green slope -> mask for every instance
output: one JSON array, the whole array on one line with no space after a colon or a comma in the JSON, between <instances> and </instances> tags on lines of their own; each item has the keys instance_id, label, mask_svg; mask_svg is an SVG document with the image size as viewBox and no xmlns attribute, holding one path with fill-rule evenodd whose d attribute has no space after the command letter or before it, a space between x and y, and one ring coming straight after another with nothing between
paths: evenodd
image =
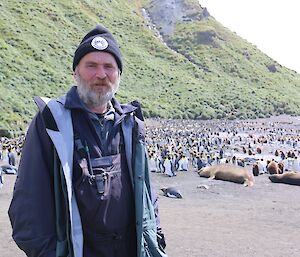
<instances>
[{"instance_id":1,"label":"green slope","mask_svg":"<svg viewBox=\"0 0 300 257\"><path fill-rule=\"evenodd\" d=\"M300 114L300 75L279 65L262 53L255 47L226 29L212 18L201 21L182 22L177 24L175 33L167 38L169 44L177 53L166 47L147 26L141 13L142 6L149 7L149 1L127 0L92 0L16 1L10 0L0 3L0 68L0 129L17 132L23 130L36 111L32 98L35 95L55 97L63 93L73 84L72 71L72 59L74 51L85 33L99 23L108 27L114 34L119 42L124 56L125 64L120 90L117 96L122 103L136 99L142 102L146 116L155 116L175 118L247 118L262 117L281 113ZM268 68L276 67L277 72L270 72ZM194 4L198 1L188 0L187 4Z\"/></svg>"}]
</instances>

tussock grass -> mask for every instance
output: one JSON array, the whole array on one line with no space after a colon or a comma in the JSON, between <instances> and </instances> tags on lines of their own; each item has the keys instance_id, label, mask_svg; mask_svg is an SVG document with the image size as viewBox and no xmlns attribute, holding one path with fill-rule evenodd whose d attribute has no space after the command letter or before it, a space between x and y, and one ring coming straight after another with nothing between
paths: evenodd
<instances>
[{"instance_id":1,"label":"tussock grass","mask_svg":"<svg viewBox=\"0 0 300 257\"><path fill-rule=\"evenodd\" d=\"M176 24L175 33L166 39L173 51L164 45L147 27L140 11L141 6L148 7L151 1L125 0L97 0L73 1L61 0L23 1L10 0L0 4L0 62L1 66L0 77L0 128L15 133L24 130L37 110L31 98L36 95L56 97L62 94L73 84L72 71L72 62L73 54L82 37L97 24L103 24L111 30L120 44L124 57L125 65L120 90L117 95L120 101L127 102L136 99L141 101L146 117L181 118L203 119L222 118L228 119L265 117L285 113L295 115L300 115L300 75L280 65L260 51L253 45L234 34L211 17L202 21L181 22ZM185 3L190 6L198 1L189 0Z\"/></svg>"}]
</instances>

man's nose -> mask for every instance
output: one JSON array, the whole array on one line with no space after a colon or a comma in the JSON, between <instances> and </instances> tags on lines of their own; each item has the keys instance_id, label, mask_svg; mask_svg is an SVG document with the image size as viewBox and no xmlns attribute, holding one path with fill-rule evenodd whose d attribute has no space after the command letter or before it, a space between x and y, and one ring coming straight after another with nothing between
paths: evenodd
<instances>
[{"instance_id":1,"label":"man's nose","mask_svg":"<svg viewBox=\"0 0 300 257\"><path fill-rule=\"evenodd\" d=\"M96 71L96 76L97 78L102 79L106 78L107 75L105 69L102 67L98 67Z\"/></svg>"}]
</instances>

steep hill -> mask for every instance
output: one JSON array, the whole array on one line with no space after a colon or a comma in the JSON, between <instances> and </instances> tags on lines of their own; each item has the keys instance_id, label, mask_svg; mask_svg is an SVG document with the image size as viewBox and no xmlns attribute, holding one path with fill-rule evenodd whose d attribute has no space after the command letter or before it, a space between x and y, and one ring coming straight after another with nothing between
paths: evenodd
<instances>
[{"instance_id":1,"label":"steep hill","mask_svg":"<svg viewBox=\"0 0 300 257\"><path fill-rule=\"evenodd\" d=\"M0 4L0 68L0 129L17 133L25 128L37 110L31 98L35 95L55 97L65 92L73 83L71 66L73 54L83 35L98 23L105 25L115 34L124 56L125 64L120 90L117 96L120 101L125 102L136 99L141 100L146 117L192 118L210 119L215 118L249 118L262 117L284 113L300 115L300 75L280 65L261 52L256 47L225 28L194 0L169 1L125 0L60 0L22 1L10 0ZM145 17L148 12L152 23L156 23L157 32ZM163 12L173 8L175 12ZM162 18L155 18L155 14L160 14ZM167 3L169 8L164 8Z\"/></svg>"}]
</instances>

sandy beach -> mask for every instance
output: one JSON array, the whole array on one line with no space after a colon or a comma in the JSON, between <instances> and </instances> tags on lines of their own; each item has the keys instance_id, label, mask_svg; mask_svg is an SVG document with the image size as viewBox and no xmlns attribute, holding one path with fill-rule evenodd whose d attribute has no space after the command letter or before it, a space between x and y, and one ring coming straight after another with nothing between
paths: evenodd
<instances>
[{"instance_id":1,"label":"sandy beach","mask_svg":"<svg viewBox=\"0 0 300 257\"><path fill-rule=\"evenodd\" d=\"M152 173L152 182L157 191L159 197L161 221L166 236L168 257L175 257L267 257L300 256L299 237L300 233L299 212L300 214L299 187L285 184L274 184L268 179L268 175L257 176L254 187L245 187L239 184L202 178L194 171L187 172L178 172L178 176L170 178L158 173ZM15 175L4 175L5 184L0 193L1 210L0 215L0 235L1 257L17 257L26 256L17 247L11 237L11 229L7 215L7 211L12 194ZM174 199L163 196L159 189L164 186L176 186L182 193L184 199ZM208 185L208 189L196 188L200 185Z\"/></svg>"},{"instance_id":2,"label":"sandy beach","mask_svg":"<svg viewBox=\"0 0 300 257\"><path fill-rule=\"evenodd\" d=\"M162 226L166 237L167 245L166 249L169 257L288 257L300 256L299 238L300 234L300 200L300 190L299 186L272 183L266 173L255 178L254 186L248 187L235 183L217 180L211 180L199 176L195 169L190 166L189 171L178 171L177 176L169 177L161 173L151 173L152 182L159 198L159 207ZM16 176L4 174L4 187L0 191L0 237L1 257L21 257L25 255L15 244L11 236L12 232L7 213ZM256 126L269 126L267 122L277 122L270 125L278 135L291 131L299 131L300 123L300 117L294 118L284 116L269 120L258 120L258 124L245 124ZM165 197L160 188L170 186L176 186L181 192L184 199L177 199ZM274 152L274 146L279 147L275 139L272 145L263 145L267 157ZM152 121L152 126L157 128L160 124ZM249 172L252 166L248 166Z\"/></svg>"},{"instance_id":3,"label":"sandy beach","mask_svg":"<svg viewBox=\"0 0 300 257\"><path fill-rule=\"evenodd\" d=\"M184 199L172 199L160 195L160 210L162 222L167 239L169 256L174 257L249 257L257 256L262 257L300 256L300 247L298 243L300 225L299 220L300 205L299 200L299 187L282 184L274 184L268 178L268 174L257 177L253 187L248 187L230 182L211 180L200 178L196 172L180 173L173 179L155 175L152 180L158 190L162 186L176 186L183 194ZM209 185L208 189L197 188L198 185Z\"/></svg>"}]
</instances>

